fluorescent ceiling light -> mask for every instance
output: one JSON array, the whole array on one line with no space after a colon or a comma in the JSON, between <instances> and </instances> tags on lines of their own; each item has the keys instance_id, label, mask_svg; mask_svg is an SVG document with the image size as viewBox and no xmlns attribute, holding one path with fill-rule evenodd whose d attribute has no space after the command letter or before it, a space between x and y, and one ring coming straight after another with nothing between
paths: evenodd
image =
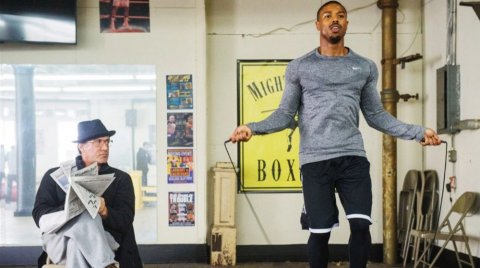
<instances>
[{"instance_id":1,"label":"fluorescent ceiling light","mask_svg":"<svg viewBox=\"0 0 480 268\"><path fill-rule=\"evenodd\" d=\"M4 74L0 74L0 80L12 80L14 79L14 75L12 74L8 74L2 73Z\"/></svg>"},{"instance_id":2,"label":"fluorescent ceiling light","mask_svg":"<svg viewBox=\"0 0 480 268\"><path fill-rule=\"evenodd\" d=\"M110 74L103 75L91 74L64 75L56 75L40 74L38 75L34 75L34 80L37 81L85 81L92 80L96 81L101 80L110 80L108 81L117 80L155 80L157 75L153 74L129 75L125 74L121 75L115 74L116 75ZM2 73L4 74L0 74L0 80L14 80L15 78L14 74L8 74Z\"/></svg>"},{"instance_id":3,"label":"fluorescent ceiling light","mask_svg":"<svg viewBox=\"0 0 480 268\"><path fill-rule=\"evenodd\" d=\"M68 87L64 87L62 91L67 92L104 92L125 91L151 91L155 88L153 88L149 86L116 86L94 87L88 87L82 86L84 87L76 86L72 86Z\"/></svg>"},{"instance_id":4,"label":"fluorescent ceiling light","mask_svg":"<svg viewBox=\"0 0 480 268\"><path fill-rule=\"evenodd\" d=\"M154 74L149 74L145 75L135 75L135 78L138 80L154 80L156 79L156 75Z\"/></svg>"},{"instance_id":5,"label":"fluorescent ceiling light","mask_svg":"<svg viewBox=\"0 0 480 268\"><path fill-rule=\"evenodd\" d=\"M61 90L61 88L59 87L36 87L34 88L35 92L60 92ZM11 86L0 86L0 92L5 92L10 91L8 92L15 91L15 87Z\"/></svg>"},{"instance_id":6,"label":"fluorescent ceiling light","mask_svg":"<svg viewBox=\"0 0 480 268\"><path fill-rule=\"evenodd\" d=\"M3 91L5 92L10 91L14 91L14 87L10 86L0 86L0 92Z\"/></svg>"},{"instance_id":7,"label":"fluorescent ceiling light","mask_svg":"<svg viewBox=\"0 0 480 268\"><path fill-rule=\"evenodd\" d=\"M34 78L35 81L69 81L90 80L131 80L135 79L133 75L35 75Z\"/></svg>"}]
</instances>

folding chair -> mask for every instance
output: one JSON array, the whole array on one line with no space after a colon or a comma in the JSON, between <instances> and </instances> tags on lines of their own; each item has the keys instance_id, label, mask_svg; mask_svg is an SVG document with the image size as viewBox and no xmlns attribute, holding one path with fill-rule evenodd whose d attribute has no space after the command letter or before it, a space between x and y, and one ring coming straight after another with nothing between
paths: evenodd
<instances>
[{"instance_id":1,"label":"folding chair","mask_svg":"<svg viewBox=\"0 0 480 268\"><path fill-rule=\"evenodd\" d=\"M467 237L463 223L464 218L470 213L474 213L476 209L475 204L476 206L477 193L471 192L466 192L460 196L443 220L436 231L431 231L415 229L411 231L411 236L425 241L425 249L419 257L416 253L415 256L414 268L421 264L426 264L430 268L432 267L438 259L448 243L448 242L452 241L458 265L458 267L463 267L462 263L475 268ZM428 262L428 258L429 248L436 239L445 241L431 262ZM468 261L462 259L461 260L456 242L464 242L468 257ZM419 248L419 244L415 246Z\"/></svg>"},{"instance_id":2,"label":"folding chair","mask_svg":"<svg viewBox=\"0 0 480 268\"><path fill-rule=\"evenodd\" d=\"M406 262L411 242L410 239L410 232L413 227L415 220L415 203L417 191L419 191L419 187L421 172L418 170L409 170L406 175L403 184L402 190L400 191L399 204L399 217L398 221L399 231L398 237L399 235L402 251L402 256L405 262Z\"/></svg>"},{"instance_id":3,"label":"folding chair","mask_svg":"<svg viewBox=\"0 0 480 268\"><path fill-rule=\"evenodd\" d=\"M439 198L438 193L438 176L436 170L424 170L425 182L425 186L423 198L422 203L423 201L422 208L422 213L424 216L423 230L433 230L437 228L438 222L435 222L435 219L437 219L437 208Z\"/></svg>"},{"instance_id":4,"label":"folding chair","mask_svg":"<svg viewBox=\"0 0 480 268\"><path fill-rule=\"evenodd\" d=\"M421 190L417 197L417 207L416 224L414 229L432 233L436 229L438 222L435 220L439 218L434 216L437 215L438 193L438 177L436 171L432 170L425 170L421 177ZM419 237L414 237L413 246L412 260L415 260L420 255L422 243L423 240L423 247L422 252L426 250L425 255L427 259L430 258L430 251L431 247L426 245L426 240ZM406 260L404 260L404 268L406 264Z\"/></svg>"}]
</instances>

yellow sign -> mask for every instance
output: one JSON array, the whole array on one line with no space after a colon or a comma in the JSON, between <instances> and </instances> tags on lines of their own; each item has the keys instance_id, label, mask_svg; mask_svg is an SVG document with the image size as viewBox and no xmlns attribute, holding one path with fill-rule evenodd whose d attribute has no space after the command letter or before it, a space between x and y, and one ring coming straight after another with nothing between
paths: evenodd
<instances>
[{"instance_id":1,"label":"yellow sign","mask_svg":"<svg viewBox=\"0 0 480 268\"><path fill-rule=\"evenodd\" d=\"M239 143L239 156L241 180L240 190L245 191L255 191L260 192L301 191L301 184L298 155L298 148L299 134L297 130L286 129L276 133L265 135L256 135L248 142ZM239 124L262 121L277 109L285 88L285 72L288 61L238 61L239 99Z\"/></svg>"}]
</instances>

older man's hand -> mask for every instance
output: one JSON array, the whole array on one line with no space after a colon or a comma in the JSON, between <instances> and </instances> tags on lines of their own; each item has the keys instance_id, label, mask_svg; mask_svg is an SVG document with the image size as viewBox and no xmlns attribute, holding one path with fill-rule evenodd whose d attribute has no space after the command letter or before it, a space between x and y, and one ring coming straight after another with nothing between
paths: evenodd
<instances>
[{"instance_id":1,"label":"older man's hand","mask_svg":"<svg viewBox=\"0 0 480 268\"><path fill-rule=\"evenodd\" d=\"M103 197L100 197L100 206L98 212L98 213L102 218L103 219L107 218L108 216L108 209L106 205L105 200Z\"/></svg>"}]
</instances>

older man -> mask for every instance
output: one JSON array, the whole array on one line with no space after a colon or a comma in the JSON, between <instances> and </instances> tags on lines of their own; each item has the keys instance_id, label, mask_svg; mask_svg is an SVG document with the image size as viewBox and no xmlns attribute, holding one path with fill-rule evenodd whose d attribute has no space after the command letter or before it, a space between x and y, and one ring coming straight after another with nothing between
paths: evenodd
<instances>
[{"instance_id":1,"label":"older man","mask_svg":"<svg viewBox=\"0 0 480 268\"><path fill-rule=\"evenodd\" d=\"M46 253L54 263L66 264L67 267L114 267L135 268L143 266L138 251L133 227L134 213L134 204L135 200L133 186L130 176L124 172L108 165L109 150L111 142L110 137L116 133L113 129L109 131L99 119L88 121L78 123L78 139L74 142L78 143L77 147L80 154L72 164L71 169L79 170L97 162L98 168L98 174L114 174L115 178L105 191L101 197L97 217L93 218L86 211L70 221L54 233L42 233L42 239L44 252L39 259L39 267L44 263ZM58 166L47 171L43 177L36 196L34 208L32 214L36 224L41 228L42 216L63 210L65 202L66 193L53 178L52 173L58 170Z\"/></svg>"}]
</instances>

